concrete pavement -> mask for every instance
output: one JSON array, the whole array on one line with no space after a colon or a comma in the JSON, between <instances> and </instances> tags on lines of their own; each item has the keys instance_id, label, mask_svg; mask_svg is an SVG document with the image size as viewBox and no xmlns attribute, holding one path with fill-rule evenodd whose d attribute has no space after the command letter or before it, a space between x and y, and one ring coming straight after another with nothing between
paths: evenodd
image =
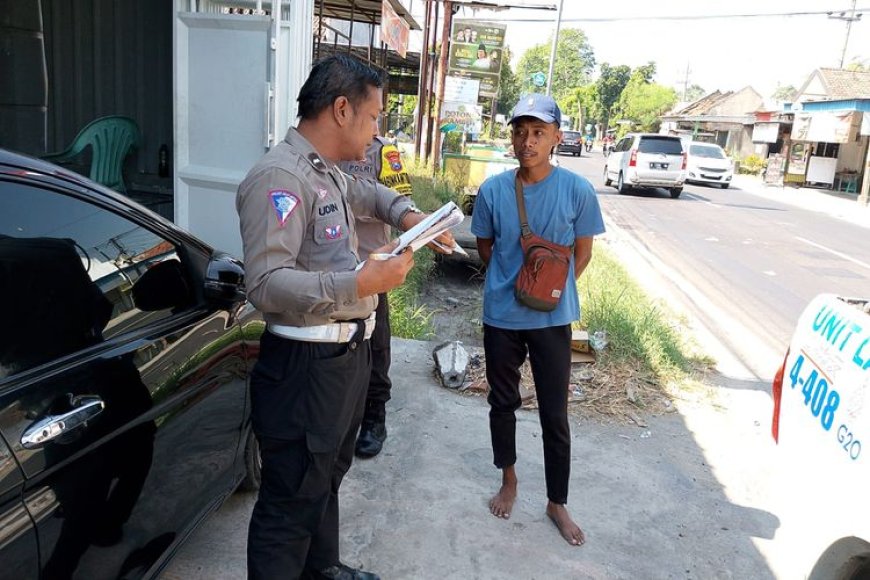
<instances>
[{"instance_id":1,"label":"concrete pavement","mask_svg":"<svg viewBox=\"0 0 870 580\"><path fill-rule=\"evenodd\" d=\"M771 443L766 431L770 409L768 396L741 385L729 385L746 407L738 413L724 413L707 399L677 401L678 412L650 419L648 428L572 419L573 461L569 508L588 535L586 546L569 547L545 515L545 489L540 428L536 412L518 412L518 453L519 497L510 521L491 517L486 504L501 480L492 464L486 400L446 390L436 382L431 351L435 343L393 339L394 396L388 407L389 436L383 454L369 461L355 460L342 488L342 552L345 563L376 571L386 579L541 579L774 578L765 553L778 526L778 518L766 510L767 486L761 479L769 471ZM255 495L238 493L189 539L163 576L163 580L216 580L245 578L246 532Z\"/></svg>"}]
</instances>

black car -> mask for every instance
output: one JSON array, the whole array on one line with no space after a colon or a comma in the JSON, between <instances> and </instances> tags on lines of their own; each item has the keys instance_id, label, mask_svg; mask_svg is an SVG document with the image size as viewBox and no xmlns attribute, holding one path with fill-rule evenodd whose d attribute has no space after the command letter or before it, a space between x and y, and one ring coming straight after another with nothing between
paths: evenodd
<instances>
[{"instance_id":1,"label":"black car","mask_svg":"<svg viewBox=\"0 0 870 580\"><path fill-rule=\"evenodd\" d=\"M561 143L557 146L557 153L570 153L575 156L581 156L583 147L583 136L581 132L575 131L569 131L567 130L562 132L563 136Z\"/></svg>"},{"instance_id":2,"label":"black car","mask_svg":"<svg viewBox=\"0 0 870 580\"><path fill-rule=\"evenodd\" d=\"M0 347L0 578L13 580L69 578L100 579L155 577L182 540L240 484L256 488L259 479L258 454L249 419L248 371L254 359L262 324L244 298L244 272L240 262L216 251L155 214L112 191L49 163L0 150L0 299L5 315Z\"/></svg>"}]
</instances>

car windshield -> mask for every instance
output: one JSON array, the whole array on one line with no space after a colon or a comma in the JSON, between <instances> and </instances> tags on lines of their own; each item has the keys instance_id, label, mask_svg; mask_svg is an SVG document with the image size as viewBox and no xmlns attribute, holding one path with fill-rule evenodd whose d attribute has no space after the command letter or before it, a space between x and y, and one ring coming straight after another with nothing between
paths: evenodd
<instances>
[{"instance_id":1,"label":"car windshield","mask_svg":"<svg viewBox=\"0 0 870 580\"><path fill-rule=\"evenodd\" d=\"M571 131L563 131L563 139L568 139L575 140L581 138L581 134L579 132Z\"/></svg>"},{"instance_id":2,"label":"car windshield","mask_svg":"<svg viewBox=\"0 0 870 580\"><path fill-rule=\"evenodd\" d=\"M671 138L647 137L642 137L638 149L639 153L653 153L671 155L682 155L682 146L679 139Z\"/></svg>"},{"instance_id":3,"label":"car windshield","mask_svg":"<svg viewBox=\"0 0 870 580\"><path fill-rule=\"evenodd\" d=\"M725 159L727 158L722 149L716 146L710 145L692 145L690 148L690 154L697 157L717 159Z\"/></svg>"}]
</instances>

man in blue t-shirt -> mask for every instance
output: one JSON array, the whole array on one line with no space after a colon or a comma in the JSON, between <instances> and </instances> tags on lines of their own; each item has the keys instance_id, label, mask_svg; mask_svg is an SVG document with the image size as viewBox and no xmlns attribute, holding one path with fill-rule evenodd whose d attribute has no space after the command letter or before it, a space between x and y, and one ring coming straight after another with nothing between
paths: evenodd
<instances>
[{"instance_id":1,"label":"man in blue t-shirt","mask_svg":"<svg viewBox=\"0 0 870 580\"><path fill-rule=\"evenodd\" d=\"M481 186L475 203L471 230L477 238L477 246L482 260L488 265L484 290L484 342L487 380L489 384L490 426L495 466L503 471L501 488L490 502L490 511L497 517L509 518L517 492L515 430L515 411L522 405L519 391L520 369L528 354L534 379L543 437L545 471L548 501L546 512L568 543L580 546L586 538L566 509L570 468L570 433L567 415L567 400L570 371L571 324L581 316L576 281L591 259L594 236L605 231L595 190L585 178L551 164L550 159L561 138L561 113L553 98L540 94L523 96L515 107L511 118L513 147L520 165L519 171L507 171L489 178ZM532 309L518 302L514 295L514 286L523 261L520 239L520 222L514 183L518 178L521 185L529 225L532 232L554 243L573 247L572 263L574 276L567 279L557 308L547 312Z\"/></svg>"}]
</instances>

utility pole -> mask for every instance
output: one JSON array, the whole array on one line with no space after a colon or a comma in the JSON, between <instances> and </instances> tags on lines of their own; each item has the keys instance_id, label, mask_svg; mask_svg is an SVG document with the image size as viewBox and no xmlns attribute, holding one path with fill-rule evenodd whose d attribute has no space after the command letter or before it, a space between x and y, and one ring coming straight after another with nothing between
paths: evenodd
<instances>
[{"instance_id":1,"label":"utility pole","mask_svg":"<svg viewBox=\"0 0 870 580\"><path fill-rule=\"evenodd\" d=\"M852 0L852 6L850 10L837 13L828 12L828 18L846 21L846 33L840 60L839 68L842 69L844 66L845 59L852 23L861 19L863 13L856 13L856 6L857 0Z\"/></svg>"},{"instance_id":2,"label":"utility pole","mask_svg":"<svg viewBox=\"0 0 870 580\"><path fill-rule=\"evenodd\" d=\"M684 83L683 100L684 102L688 101L688 92L690 73L691 72L690 63L687 62L687 67L685 72Z\"/></svg>"},{"instance_id":3,"label":"utility pole","mask_svg":"<svg viewBox=\"0 0 870 580\"><path fill-rule=\"evenodd\" d=\"M426 0L425 5L425 13L423 31L423 47L420 54L421 64L421 69L419 75L417 111L415 118L415 132L414 147L415 157L419 158L421 156L424 112L424 103L428 102L426 86L428 57L428 47L430 28L430 13L431 4L430 0Z\"/></svg>"},{"instance_id":4,"label":"utility pole","mask_svg":"<svg viewBox=\"0 0 870 580\"><path fill-rule=\"evenodd\" d=\"M546 95L552 95L552 90L554 67L562 15L563 0L559 0L555 32L553 38L548 73Z\"/></svg>"}]
</instances>

